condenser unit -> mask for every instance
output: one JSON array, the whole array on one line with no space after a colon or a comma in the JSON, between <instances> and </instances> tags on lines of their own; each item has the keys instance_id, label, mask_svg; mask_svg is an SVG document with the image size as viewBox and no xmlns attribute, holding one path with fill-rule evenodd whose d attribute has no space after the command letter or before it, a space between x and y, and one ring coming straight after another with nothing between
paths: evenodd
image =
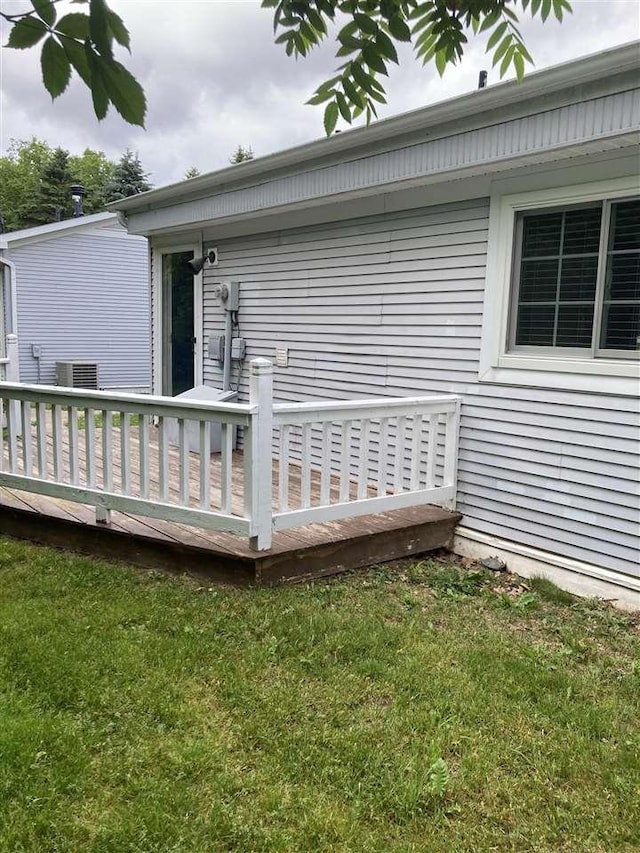
<instances>
[{"instance_id":1,"label":"condenser unit","mask_svg":"<svg viewBox=\"0 0 640 853\"><path fill-rule=\"evenodd\" d=\"M99 389L98 380L98 364L95 362L80 360L74 360L72 361L60 361L56 362L56 382L58 386L64 386L76 388L95 389Z\"/></svg>"}]
</instances>

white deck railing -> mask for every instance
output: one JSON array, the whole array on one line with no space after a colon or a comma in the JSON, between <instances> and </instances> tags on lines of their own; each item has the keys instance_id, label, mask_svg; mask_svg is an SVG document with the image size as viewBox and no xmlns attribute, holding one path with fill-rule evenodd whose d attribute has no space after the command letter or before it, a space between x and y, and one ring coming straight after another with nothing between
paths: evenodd
<instances>
[{"instance_id":1,"label":"white deck railing","mask_svg":"<svg viewBox=\"0 0 640 853\"><path fill-rule=\"evenodd\" d=\"M254 549L269 549L273 530L432 503L454 506L455 496L460 398L443 396L273 405L273 365L262 358L251 362L250 403L220 403L0 382L0 485L94 506L98 520L108 521L111 509L249 536ZM242 465L234 468L233 431L242 428ZM210 453L211 429L220 429L220 452L213 463Z\"/></svg>"}]
</instances>

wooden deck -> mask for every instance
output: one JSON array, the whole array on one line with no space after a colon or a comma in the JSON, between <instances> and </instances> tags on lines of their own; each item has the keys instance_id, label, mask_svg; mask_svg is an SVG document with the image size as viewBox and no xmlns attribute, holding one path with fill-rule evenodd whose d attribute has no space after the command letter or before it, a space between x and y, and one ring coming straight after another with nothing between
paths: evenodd
<instances>
[{"instance_id":1,"label":"wooden deck","mask_svg":"<svg viewBox=\"0 0 640 853\"><path fill-rule=\"evenodd\" d=\"M212 580L238 584L283 582L327 575L449 546L460 515L432 506L422 506L320 524L313 524L274 534L272 546L268 551L252 551L247 540L229 533L114 511L109 525L96 523L94 509L75 502L7 488L0 488L0 533L40 543L155 569L194 573ZM232 502L234 507L242 505L244 475L242 454L233 453ZM220 505L220 456L213 454L210 467L211 505ZM172 448L169 455L170 491L177 494L180 488L180 467L177 449ZM290 499L293 506L300 500L300 478L295 465L289 467ZM190 499L195 503L199 500L196 476L189 478ZM158 470L155 466L151 472L151 495L158 493ZM276 461L273 479L273 502L277 503L279 474ZM319 503L319 483L311 476L312 503ZM195 475L199 462L198 454L190 454L189 467ZM120 467L116 452L113 459L114 480L118 480ZM64 453L63 466L69 465L68 453Z\"/></svg>"}]
</instances>

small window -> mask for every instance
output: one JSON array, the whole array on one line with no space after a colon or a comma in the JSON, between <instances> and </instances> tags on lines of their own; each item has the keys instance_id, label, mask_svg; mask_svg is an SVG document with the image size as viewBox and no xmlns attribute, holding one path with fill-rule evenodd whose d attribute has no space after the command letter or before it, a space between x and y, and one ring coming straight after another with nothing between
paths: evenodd
<instances>
[{"instance_id":1,"label":"small window","mask_svg":"<svg viewBox=\"0 0 640 853\"><path fill-rule=\"evenodd\" d=\"M563 210L521 212L516 219L516 253L514 261L514 282L509 340L511 351L556 351L566 355L631 357L640 355L640 199L585 204Z\"/></svg>"}]
</instances>

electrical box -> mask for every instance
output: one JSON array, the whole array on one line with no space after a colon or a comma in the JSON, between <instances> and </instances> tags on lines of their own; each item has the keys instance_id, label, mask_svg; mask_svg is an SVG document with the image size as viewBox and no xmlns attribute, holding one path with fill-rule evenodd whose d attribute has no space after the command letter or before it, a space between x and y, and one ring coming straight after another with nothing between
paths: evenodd
<instances>
[{"instance_id":1,"label":"electrical box","mask_svg":"<svg viewBox=\"0 0 640 853\"><path fill-rule=\"evenodd\" d=\"M208 341L208 354L209 358L222 364L224 360L225 335L210 335Z\"/></svg>"},{"instance_id":2,"label":"electrical box","mask_svg":"<svg viewBox=\"0 0 640 853\"><path fill-rule=\"evenodd\" d=\"M239 310L239 293L240 287L239 282L230 281L226 281L216 285L214 292L219 301L220 307L229 312L235 312Z\"/></svg>"},{"instance_id":3,"label":"electrical box","mask_svg":"<svg viewBox=\"0 0 640 853\"><path fill-rule=\"evenodd\" d=\"M245 338L237 337L232 339L231 346L231 356L233 360L241 361L245 359L246 353L246 343Z\"/></svg>"}]
</instances>

